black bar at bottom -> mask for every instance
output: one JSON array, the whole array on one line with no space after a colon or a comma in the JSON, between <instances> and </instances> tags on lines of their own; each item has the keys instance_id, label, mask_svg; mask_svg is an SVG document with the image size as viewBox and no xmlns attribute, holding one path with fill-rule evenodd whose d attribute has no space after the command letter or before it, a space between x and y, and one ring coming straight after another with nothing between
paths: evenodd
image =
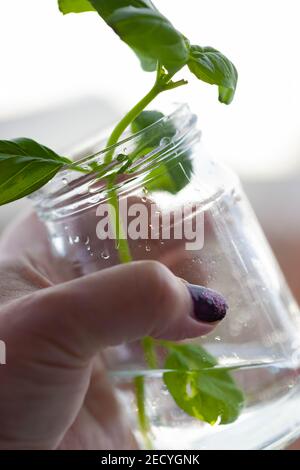
<instances>
[{"instance_id":1,"label":"black bar at bottom","mask_svg":"<svg viewBox=\"0 0 300 470\"><path fill-rule=\"evenodd\" d=\"M125 468L137 468L141 466L161 465L168 466L172 465L179 466L184 465L201 467L206 469L217 465L220 469L229 466L230 469L236 468L240 469L252 463L269 463L277 465L281 464L286 467L291 462L299 466L300 458L297 452L289 451L203 451L186 451L181 451L0 451L0 468L6 469L5 464L16 465L16 468L22 469L27 466L30 468L49 468L56 470L54 466L58 464L67 465L74 465L77 467L87 469L114 467L119 465Z\"/></svg>"}]
</instances>

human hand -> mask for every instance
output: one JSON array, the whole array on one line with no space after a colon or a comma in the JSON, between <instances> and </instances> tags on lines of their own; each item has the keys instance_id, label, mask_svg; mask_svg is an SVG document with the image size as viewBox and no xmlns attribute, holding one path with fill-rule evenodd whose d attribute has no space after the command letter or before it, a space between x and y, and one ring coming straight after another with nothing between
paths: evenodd
<instances>
[{"instance_id":1,"label":"human hand","mask_svg":"<svg viewBox=\"0 0 300 470\"><path fill-rule=\"evenodd\" d=\"M65 266L52 256L43 226L32 213L9 229L0 243L0 337L7 345L7 364L0 367L1 384L0 393L0 448L9 449L100 449L122 449L135 448L136 444L116 397L100 354L101 349L126 342L134 341L146 335L174 340L200 336L211 331L216 324L201 321L195 318L192 298L186 286L160 263L153 261L141 261L111 268L73 280L59 283Z\"/></svg>"}]
</instances>

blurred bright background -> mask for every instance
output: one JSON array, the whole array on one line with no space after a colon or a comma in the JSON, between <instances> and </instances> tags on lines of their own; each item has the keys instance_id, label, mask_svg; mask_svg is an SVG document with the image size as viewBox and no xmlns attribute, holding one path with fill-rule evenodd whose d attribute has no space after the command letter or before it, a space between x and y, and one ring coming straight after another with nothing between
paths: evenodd
<instances>
[{"instance_id":1,"label":"blurred bright background","mask_svg":"<svg viewBox=\"0 0 300 470\"><path fill-rule=\"evenodd\" d=\"M217 88L190 79L190 86L165 94L163 100L187 101L198 115L205 142L212 155L233 167L241 175L250 198L294 290L300 289L298 270L300 247L300 217L298 205L300 200L300 60L299 52L300 36L299 22L300 12L300 0L156 0L156 5L171 21L195 43L212 46L219 49L235 63L239 72L239 87L234 102L228 107L217 102ZM0 0L1 12L0 21L1 65L0 84L0 138L9 138L20 135L32 136L60 151L74 145L112 123L148 91L154 79L153 75L142 71L136 58L129 48L121 42L95 13L60 15L56 0ZM0 210L0 225L6 224L14 209L22 207L19 203ZM177 78L186 76L183 71Z\"/></svg>"}]
</instances>

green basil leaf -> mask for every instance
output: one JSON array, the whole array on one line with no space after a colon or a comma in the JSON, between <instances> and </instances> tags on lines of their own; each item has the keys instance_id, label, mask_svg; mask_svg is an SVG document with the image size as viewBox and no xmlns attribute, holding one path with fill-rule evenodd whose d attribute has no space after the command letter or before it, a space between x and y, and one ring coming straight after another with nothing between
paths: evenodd
<instances>
[{"instance_id":1,"label":"green basil leaf","mask_svg":"<svg viewBox=\"0 0 300 470\"><path fill-rule=\"evenodd\" d=\"M149 8L154 10L158 10L156 8L150 0L94 0L95 6L100 16L107 22L107 18L114 13L117 9L126 7L131 6L137 8ZM140 51L133 47L132 49L136 54L140 60L143 70L148 71L154 71L157 65L157 61Z\"/></svg>"},{"instance_id":2,"label":"green basil leaf","mask_svg":"<svg viewBox=\"0 0 300 470\"><path fill-rule=\"evenodd\" d=\"M145 180L144 185L148 191L166 191L172 194L176 194L188 184L193 169L189 151L187 151L169 157L152 170L148 174ZM172 139L176 133L176 129L172 123L167 120L164 121L164 114L158 111L144 111L132 122L131 127L132 132L136 133L141 131L147 129L141 136L138 142L135 154L138 156L148 153L159 147L161 140L164 138Z\"/></svg>"},{"instance_id":3,"label":"green basil leaf","mask_svg":"<svg viewBox=\"0 0 300 470\"><path fill-rule=\"evenodd\" d=\"M71 161L58 155L48 148L30 139L21 138L10 141L0 140L0 205L19 199L35 191L44 185L66 164L71 163Z\"/></svg>"},{"instance_id":4,"label":"green basil leaf","mask_svg":"<svg viewBox=\"0 0 300 470\"><path fill-rule=\"evenodd\" d=\"M140 62L140 64L143 70L147 72L152 72L156 70L157 65L157 61L143 53L137 49L133 47L131 47L131 48L138 58Z\"/></svg>"},{"instance_id":5,"label":"green basil leaf","mask_svg":"<svg viewBox=\"0 0 300 470\"><path fill-rule=\"evenodd\" d=\"M244 397L242 392L238 387L229 372L223 369L213 369L217 364L217 360L201 347L194 345L180 345L173 343L164 342L169 350L169 354L166 359L164 367L173 371L164 373L163 379L170 393L178 406L188 414L200 420L213 424L219 421L220 424L228 424L234 422L240 414L244 404Z\"/></svg>"},{"instance_id":6,"label":"green basil leaf","mask_svg":"<svg viewBox=\"0 0 300 470\"><path fill-rule=\"evenodd\" d=\"M147 71L155 71L158 62L170 72L174 73L184 66L187 62L189 57L189 47L183 35L175 29L169 20L158 11L150 1L146 0L114 0L91 0L91 3L105 21L128 46L130 46L140 59L142 67Z\"/></svg>"},{"instance_id":7,"label":"green basil leaf","mask_svg":"<svg viewBox=\"0 0 300 470\"><path fill-rule=\"evenodd\" d=\"M93 4L95 9L106 22L106 18L112 14L118 9L131 6L137 8L149 8L154 10L158 10L156 8L150 0L89 0L91 4ZM68 0L71 1L73 0Z\"/></svg>"},{"instance_id":8,"label":"green basil leaf","mask_svg":"<svg viewBox=\"0 0 300 470\"><path fill-rule=\"evenodd\" d=\"M163 164L160 164L158 168L153 169L149 174L145 180L144 186L149 192L160 191L164 191L168 192L172 194L177 194L181 190L188 184L190 180L189 176L192 172L192 164L189 159L183 160L183 158L181 163L167 162Z\"/></svg>"},{"instance_id":9,"label":"green basil leaf","mask_svg":"<svg viewBox=\"0 0 300 470\"><path fill-rule=\"evenodd\" d=\"M154 110L147 110L141 112L135 119L131 124L131 129L132 133L137 133L147 128L147 131L141 136L140 143L144 143L145 139L148 146L156 147L159 145L162 138L167 138L171 139L176 133L176 129L172 122L163 118L167 118L162 112Z\"/></svg>"},{"instance_id":10,"label":"green basil leaf","mask_svg":"<svg viewBox=\"0 0 300 470\"><path fill-rule=\"evenodd\" d=\"M90 11L96 11L88 0L58 0L58 5L60 10L63 14L74 13L78 13Z\"/></svg>"},{"instance_id":11,"label":"green basil leaf","mask_svg":"<svg viewBox=\"0 0 300 470\"><path fill-rule=\"evenodd\" d=\"M217 85L219 88L219 101L226 104L230 104L233 99L237 85L238 75L236 68L222 53L210 47L202 47L195 45L190 45L190 57L188 62L188 66L191 72L199 79L210 84Z\"/></svg>"}]
</instances>

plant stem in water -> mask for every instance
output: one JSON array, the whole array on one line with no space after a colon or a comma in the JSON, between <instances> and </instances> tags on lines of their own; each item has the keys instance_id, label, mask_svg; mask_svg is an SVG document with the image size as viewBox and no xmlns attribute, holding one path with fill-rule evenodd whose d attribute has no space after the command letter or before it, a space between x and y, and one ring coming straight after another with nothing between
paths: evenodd
<instances>
[{"instance_id":1,"label":"plant stem in water","mask_svg":"<svg viewBox=\"0 0 300 470\"><path fill-rule=\"evenodd\" d=\"M186 84L187 83L184 79L177 82L171 82L172 76L165 74L158 63L157 70L156 81L151 89L123 118L117 125L112 132L107 142L107 148L116 145L124 132L132 122L161 92L175 88ZM123 229L119 211L119 201L117 192L114 186L115 178L113 177L108 180L107 188L110 194L110 202L114 210L110 215L114 228L119 259L121 263L126 263L132 261L129 245ZM145 382L143 376L137 376L134 381L139 428L143 437L146 449L152 449L153 447L150 436L150 426L145 407ZM154 341L151 337L147 337L142 340L142 345L146 362L149 368L153 369L157 368L157 361L155 353ZM108 164L112 161L114 154L114 147L105 154L104 163Z\"/></svg>"},{"instance_id":2,"label":"plant stem in water","mask_svg":"<svg viewBox=\"0 0 300 470\"><path fill-rule=\"evenodd\" d=\"M149 450L153 449L152 441L149 435L150 431L150 425L145 406L145 382L143 376L137 376L134 380L136 400L137 402L138 416L138 420L140 431L143 437L145 448Z\"/></svg>"},{"instance_id":3,"label":"plant stem in water","mask_svg":"<svg viewBox=\"0 0 300 470\"><path fill-rule=\"evenodd\" d=\"M150 369L157 369L158 367L158 362L155 351L155 342L153 338L149 337L144 337L142 340L142 345L144 353L144 356L147 364Z\"/></svg>"}]
</instances>

